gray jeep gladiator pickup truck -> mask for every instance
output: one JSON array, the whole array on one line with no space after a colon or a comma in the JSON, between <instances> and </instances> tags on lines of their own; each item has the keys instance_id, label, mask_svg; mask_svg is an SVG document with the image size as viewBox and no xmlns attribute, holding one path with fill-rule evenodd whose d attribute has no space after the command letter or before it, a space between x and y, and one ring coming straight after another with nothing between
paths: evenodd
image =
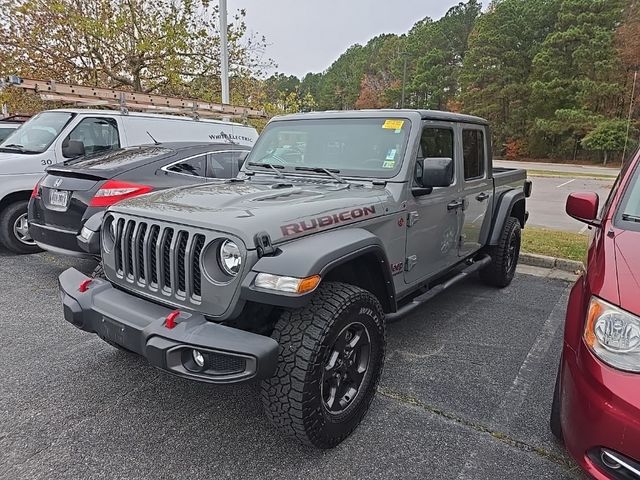
<instances>
[{"instance_id":1,"label":"gray jeep gladiator pickup truck","mask_svg":"<svg viewBox=\"0 0 640 480\"><path fill-rule=\"evenodd\" d=\"M171 189L126 200L108 209L101 228L102 272L89 277L71 268L59 276L65 319L82 330L95 333L113 346L144 356L153 366L184 378L217 384L261 380L262 398L267 415L282 433L319 448L332 448L351 434L368 410L381 374L385 353L385 323L405 315L438 293L476 271L490 286L505 287L512 281L519 255L521 231L527 220L525 200L532 188L524 170L492 168L489 125L482 118L435 111L384 110L298 114L272 119L253 148L239 177L222 183Z\"/></svg>"}]
</instances>

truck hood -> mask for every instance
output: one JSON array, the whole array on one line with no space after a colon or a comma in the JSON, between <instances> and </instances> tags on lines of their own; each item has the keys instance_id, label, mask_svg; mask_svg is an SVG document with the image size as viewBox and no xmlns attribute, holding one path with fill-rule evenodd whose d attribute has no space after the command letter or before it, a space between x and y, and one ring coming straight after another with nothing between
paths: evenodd
<instances>
[{"instance_id":1,"label":"truck hood","mask_svg":"<svg viewBox=\"0 0 640 480\"><path fill-rule=\"evenodd\" d=\"M640 315L640 298L637 293L640 291L640 252L637 247L640 243L640 232L630 231L624 231L615 237L615 251L618 285L620 300L620 307L636 315Z\"/></svg>"},{"instance_id":2,"label":"truck hood","mask_svg":"<svg viewBox=\"0 0 640 480\"><path fill-rule=\"evenodd\" d=\"M269 235L273 244L330 229L371 219L389 212L393 204L390 192L385 187L317 181L310 181L288 178L275 181L253 179L249 181L233 181L175 188L134 198L118 204L110 209L125 214L228 233L240 238L250 250L254 248L254 235L265 232Z\"/></svg>"}]
</instances>

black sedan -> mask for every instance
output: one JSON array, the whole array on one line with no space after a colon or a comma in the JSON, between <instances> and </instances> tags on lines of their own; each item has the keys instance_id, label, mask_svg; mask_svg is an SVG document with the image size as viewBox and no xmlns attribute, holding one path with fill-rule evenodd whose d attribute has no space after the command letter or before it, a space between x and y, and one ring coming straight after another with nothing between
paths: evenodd
<instances>
[{"instance_id":1,"label":"black sedan","mask_svg":"<svg viewBox=\"0 0 640 480\"><path fill-rule=\"evenodd\" d=\"M48 168L47 173L34 188L28 210L29 234L39 247L57 253L78 256L96 256L100 255L99 232L103 214L107 207L127 198L153 191L179 186L209 182L213 179L232 178L237 175L249 150L245 147L233 144L167 143L126 148L70 161Z\"/></svg>"}]
</instances>

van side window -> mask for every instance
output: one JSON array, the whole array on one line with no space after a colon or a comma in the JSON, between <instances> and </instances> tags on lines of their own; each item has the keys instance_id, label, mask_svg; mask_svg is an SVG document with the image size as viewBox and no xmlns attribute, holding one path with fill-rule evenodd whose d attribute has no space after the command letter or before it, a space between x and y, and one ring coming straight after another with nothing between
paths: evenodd
<instances>
[{"instance_id":1,"label":"van side window","mask_svg":"<svg viewBox=\"0 0 640 480\"><path fill-rule=\"evenodd\" d=\"M104 118L90 117L81 120L78 124L64 140L62 146L63 153L65 157L73 157L83 151L85 155L90 155L96 153L119 148L120 146L118 129L116 120L111 118ZM69 149L70 144L72 148Z\"/></svg>"},{"instance_id":2,"label":"van side window","mask_svg":"<svg viewBox=\"0 0 640 480\"><path fill-rule=\"evenodd\" d=\"M484 131L477 129L465 129L462 133L464 160L464 180L483 178L485 171L485 148Z\"/></svg>"},{"instance_id":3,"label":"van side window","mask_svg":"<svg viewBox=\"0 0 640 480\"><path fill-rule=\"evenodd\" d=\"M167 170L177 173L185 174L190 175L201 177L205 177L206 173L207 159L207 154L202 154L204 155L199 155L174 164L168 167Z\"/></svg>"},{"instance_id":4,"label":"van side window","mask_svg":"<svg viewBox=\"0 0 640 480\"><path fill-rule=\"evenodd\" d=\"M236 177L240 170L248 153L246 150L240 150L238 151L231 151L211 153L207 157L208 162L207 173L207 177L214 178L231 178Z\"/></svg>"},{"instance_id":5,"label":"van side window","mask_svg":"<svg viewBox=\"0 0 640 480\"><path fill-rule=\"evenodd\" d=\"M454 159L454 131L448 128L425 127L422 132L418 154L418 160L416 164L415 175L415 181L417 186L421 185L423 159L428 158L449 158Z\"/></svg>"}]
</instances>

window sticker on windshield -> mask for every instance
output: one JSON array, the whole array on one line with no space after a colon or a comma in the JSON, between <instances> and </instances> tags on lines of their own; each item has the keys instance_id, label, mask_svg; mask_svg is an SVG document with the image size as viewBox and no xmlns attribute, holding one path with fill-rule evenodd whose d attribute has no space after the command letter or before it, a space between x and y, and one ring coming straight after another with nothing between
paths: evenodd
<instances>
[{"instance_id":1,"label":"window sticker on windshield","mask_svg":"<svg viewBox=\"0 0 640 480\"><path fill-rule=\"evenodd\" d=\"M404 120L388 119L384 122L382 128L386 129L395 130L397 134L402 128L404 124Z\"/></svg>"},{"instance_id":2,"label":"window sticker on windshield","mask_svg":"<svg viewBox=\"0 0 640 480\"><path fill-rule=\"evenodd\" d=\"M382 168L389 169L393 169L395 166L395 160L386 160L388 161L384 161L382 165Z\"/></svg>"},{"instance_id":3,"label":"window sticker on windshield","mask_svg":"<svg viewBox=\"0 0 640 480\"><path fill-rule=\"evenodd\" d=\"M393 148L391 150L390 148L386 156L386 160L395 160L396 152L397 154L397 149Z\"/></svg>"}]
</instances>

